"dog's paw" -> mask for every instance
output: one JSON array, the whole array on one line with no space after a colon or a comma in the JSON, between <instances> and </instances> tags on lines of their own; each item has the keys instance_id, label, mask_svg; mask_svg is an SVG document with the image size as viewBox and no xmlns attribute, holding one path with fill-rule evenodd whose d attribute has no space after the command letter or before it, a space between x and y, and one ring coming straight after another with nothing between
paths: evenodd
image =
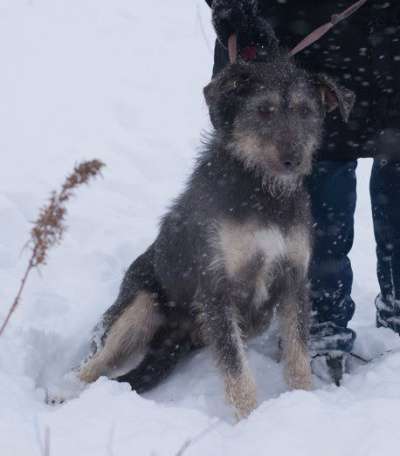
<instances>
[{"instance_id":1,"label":"dog's paw","mask_svg":"<svg viewBox=\"0 0 400 456\"><path fill-rule=\"evenodd\" d=\"M107 359L105 359L103 350L102 352L97 353L91 358L81 366L79 368L77 375L80 381L87 384L95 382L99 377L105 374L107 367Z\"/></svg>"},{"instance_id":2,"label":"dog's paw","mask_svg":"<svg viewBox=\"0 0 400 456\"><path fill-rule=\"evenodd\" d=\"M60 405L69 400L75 398L82 392L86 385L82 382L80 380L77 375L77 372L71 371L66 374L61 378L54 382L50 385L46 386L45 393L45 402L49 405Z\"/></svg>"},{"instance_id":3,"label":"dog's paw","mask_svg":"<svg viewBox=\"0 0 400 456\"><path fill-rule=\"evenodd\" d=\"M298 389L308 391L312 390L312 375L310 362L307 356L307 358L297 360L297 362L293 365L288 365L286 368L286 377L287 383L290 389L296 390Z\"/></svg>"},{"instance_id":4,"label":"dog's paw","mask_svg":"<svg viewBox=\"0 0 400 456\"><path fill-rule=\"evenodd\" d=\"M294 390L301 390L310 391L314 388L313 387L311 376L310 377L306 376L302 377L298 376L300 377L296 377L289 382L289 387Z\"/></svg>"},{"instance_id":5,"label":"dog's paw","mask_svg":"<svg viewBox=\"0 0 400 456\"><path fill-rule=\"evenodd\" d=\"M66 402L67 399L65 397L54 395L51 392L47 391L46 390L45 403L48 405L54 406L61 405Z\"/></svg>"},{"instance_id":6,"label":"dog's paw","mask_svg":"<svg viewBox=\"0 0 400 456\"><path fill-rule=\"evenodd\" d=\"M248 370L236 377L230 376L226 376L225 381L225 392L227 401L232 404L235 409L235 414L238 420L248 417L257 406L257 394L256 385L251 372Z\"/></svg>"}]
</instances>

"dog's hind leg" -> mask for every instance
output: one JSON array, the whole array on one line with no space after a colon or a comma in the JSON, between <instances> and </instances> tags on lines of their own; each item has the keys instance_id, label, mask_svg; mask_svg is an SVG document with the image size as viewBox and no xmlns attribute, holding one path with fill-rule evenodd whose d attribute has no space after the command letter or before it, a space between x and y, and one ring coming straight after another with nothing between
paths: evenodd
<instances>
[{"instance_id":1,"label":"dog's hind leg","mask_svg":"<svg viewBox=\"0 0 400 456\"><path fill-rule=\"evenodd\" d=\"M143 359L138 366L126 374L116 378L117 381L129 383L134 391L139 393L143 393L155 387L171 373L179 361L192 351L194 347L191 339L188 333L182 333L167 326L163 326L157 332L148 347L147 352Z\"/></svg>"},{"instance_id":2,"label":"dog's hind leg","mask_svg":"<svg viewBox=\"0 0 400 456\"><path fill-rule=\"evenodd\" d=\"M126 272L120 288L118 297L114 304L105 312L100 323L96 326L92 340L92 352L80 369L79 376L84 382L92 382L102 375L110 375L113 369L119 367L126 362L132 354L143 355L144 348L162 323L163 319L157 302L158 296L158 288L153 269L153 246L135 260Z\"/></svg>"},{"instance_id":3,"label":"dog's hind leg","mask_svg":"<svg viewBox=\"0 0 400 456\"><path fill-rule=\"evenodd\" d=\"M112 371L120 367L134 354L143 355L146 351L147 345L163 322L163 317L159 310L153 295L146 291L139 291L128 306L124 309L114 321L106 334L103 347L93 355L81 369L79 373L79 378L85 382L92 382L102 375L111 375Z\"/></svg>"}]
</instances>

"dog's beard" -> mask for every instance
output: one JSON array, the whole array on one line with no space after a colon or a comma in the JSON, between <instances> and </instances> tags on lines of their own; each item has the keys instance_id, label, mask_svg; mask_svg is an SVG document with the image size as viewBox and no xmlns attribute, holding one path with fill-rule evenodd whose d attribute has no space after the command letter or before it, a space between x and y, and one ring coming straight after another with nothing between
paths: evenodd
<instances>
[{"instance_id":1,"label":"dog's beard","mask_svg":"<svg viewBox=\"0 0 400 456\"><path fill-rule=\"evenodd\" d=\"M303 182L303 176L299 174L290 174L276 173L272 172L270 168L263 163L259 163L253 160L244 160L243 163L246 170L254 174L256 178L261 180L262 187L264 191L269 193L273 198L288 197L297 191Z\"/></svg>"},{"instance_id":2,"label":"dog's beard","mask_svg":"<svg viewBox=\"0 0 400 456\"><path fill-rule=\"evenodd\" d=\"M233 156L241 162L245 170L253 174L256 178L261 180L262 188L272 196L276 198L292 195L302 184L304 175L295 173L291 174L277 173L273 172L268 162L264 157L266 153L276 153L271 146L271 151L267 151L263 148L253 143L251 148L246 147L244 150L239 143L231 143L229 148Z\"/></svg>"},{"instance_id":3,"label":"dog's beard","mask_svg":"<svg viewBox=\"0 0 400 456\"><path fill-rule=\"evenodd\" d=\"M297 175L293 176L283 175L272 175L264 174L262 177L262 181L263 189L269 193L272 196L276 198L283 197L287 197L291 195L298 190L302 183L303 179L302 177Z\"/></svg>"}]
</instances>

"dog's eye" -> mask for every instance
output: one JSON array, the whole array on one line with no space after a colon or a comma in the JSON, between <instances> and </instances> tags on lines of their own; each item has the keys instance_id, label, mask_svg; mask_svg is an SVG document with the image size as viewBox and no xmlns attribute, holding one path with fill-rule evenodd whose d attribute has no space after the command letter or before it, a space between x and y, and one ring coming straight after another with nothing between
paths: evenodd
<instances>
[{"instance_id":1,"label":"dog's eye","mask_svg":"<svg viewBox=\"0 0 400 456\"><path fill-rule=\"evenodd\" d=\"M275 113L276 111L276 107L269 105L265 106L261 106L258 108L258 112L259 116L265 120L267 120L271 118Z\"/></svg>"},{"instance_id":2,"label":"dog's eye","mask_svg":"<svg viewBox=\"0 0 400 456\"><path fill-rule=\"evenodd\" d=\"M297 108L298 111L301 116L305 117L309 116L312 112L312 110L309 106L304 104L305 105L299 105Z\"/></svg>"}]
</instances>

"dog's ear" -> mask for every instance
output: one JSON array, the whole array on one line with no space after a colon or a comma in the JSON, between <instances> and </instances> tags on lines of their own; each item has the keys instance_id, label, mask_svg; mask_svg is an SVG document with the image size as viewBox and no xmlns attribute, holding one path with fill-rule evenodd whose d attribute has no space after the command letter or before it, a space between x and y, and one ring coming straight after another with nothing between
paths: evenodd
<instances>
[{"instance_id":1,"label":"dog's ear","mask_svg":"<svg viewBox=\"0 0 400 456\"><path fill-rule=\"evenodd\" d=\"M204 89L204 95L208 106L212 106L218 99L234 96L239 96L244 94L247 90L251 82L252 73L249 64L238 62L229 65L216 76Z\"/></svg>"},{"instance_id":2,"label":"dog's ear","mask_svg":"<svg viewBox=\"0 0 400 456\"><path fill-rule=\"evenodd\" d=\"M205 87L203 91L208 108L209 108L211 120L215 128L217 128L222 125L227 125L232 122L241 98L247 94L251 90L254 74L249 64L241 62L236 62L228 66L223 70Z\"/></svg>"},{"instance_id":3,"label":"dog's ear","mask_svg":"<svg viewBox=\"0 0 400 456\"><path fill-rule=\"evenodd\" d=\"M342 117L345 122L348 122L349 117L355 103L356 97L354 92L340 85L336 80L325 74L321 73L321 74L316 75L316 83L321 95L322 102L328 112L334 111L338 106Z\"/></svg>"}]
</instances>

